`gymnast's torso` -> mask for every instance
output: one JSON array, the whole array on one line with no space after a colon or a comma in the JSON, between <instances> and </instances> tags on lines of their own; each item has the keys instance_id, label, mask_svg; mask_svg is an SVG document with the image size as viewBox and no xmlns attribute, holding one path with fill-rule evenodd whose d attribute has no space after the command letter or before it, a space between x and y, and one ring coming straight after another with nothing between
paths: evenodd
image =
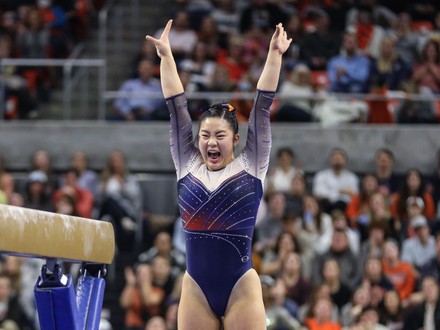
<instances>
[{"instance_id":1,"label":"gymnast's torso","mask_svg":"<svg viewBox=\"0 0 440 330\"><path fill-rule=\"evenodd\" d=\"M186 240L187 258L187 272L201 288L215 314L219 317L223 317L230 294L238 280L252 267L252 239L258 207L263 194L262 184L269 164L271 141L269 109L274 96L273 92L257 91L253 108L250 115L246 144L241 153L223 169L215 172L209 171L193 141L192 124L188 113L185 95L180 94L166 100L170 113L170 146L177 173L178 202Z\"/></svg>"}]
</instances>

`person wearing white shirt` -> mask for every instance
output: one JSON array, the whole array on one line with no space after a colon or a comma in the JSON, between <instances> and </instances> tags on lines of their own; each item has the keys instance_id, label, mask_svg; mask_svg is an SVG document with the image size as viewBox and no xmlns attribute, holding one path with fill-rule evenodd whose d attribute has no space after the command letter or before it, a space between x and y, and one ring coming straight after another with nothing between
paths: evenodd
<instances>
[{"instance_id":1,"label":"person wearing white shirt","mask_svg":"<svg viewBox=\"0 0 440 330\"><path fill-rule=\"evenodd\" d=\"M344 211L348 203L350 202L353 195L359 193L359 179L355 173L346 169L347 155L343 149L339 148L332 149L330 156L330 168L321 170L316 173L313 179L313 195L318 198L323 209L327 213L331 213L332 210L337 209Z\"/></svg>"}]
</instances>

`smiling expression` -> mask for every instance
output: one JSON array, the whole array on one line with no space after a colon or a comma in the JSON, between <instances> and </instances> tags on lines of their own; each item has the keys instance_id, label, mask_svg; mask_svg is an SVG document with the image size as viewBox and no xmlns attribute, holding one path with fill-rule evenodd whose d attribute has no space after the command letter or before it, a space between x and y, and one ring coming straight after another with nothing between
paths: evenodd
<instances>
[{"instance_id":1,"label":"smiling expression","mask_svg":"<svg viewBox=\"0 0 440 330\"><path fill-rule=\"evenodd\" d=\"M218 117L208 117L201 122L198 138L198 143L200 152L205 163L209 171L216 171L225 168L234 158L234 148L238 143L239 139L239 135L233 133L230 123L225 119Z\"/></svg>"}]
</instances>

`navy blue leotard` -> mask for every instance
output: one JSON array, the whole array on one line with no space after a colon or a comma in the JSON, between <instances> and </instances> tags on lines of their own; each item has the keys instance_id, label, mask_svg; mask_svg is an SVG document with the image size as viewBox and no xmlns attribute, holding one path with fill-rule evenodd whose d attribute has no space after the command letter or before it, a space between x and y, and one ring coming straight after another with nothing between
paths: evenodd
<instances>
[{"instance_id":1,"label":"navy blue leotard","mask_svg":"<svg viewBox=\"0 0 440 330\"><path fill-rule=\"evenodd\" d=\"M252 111L250 115L246 144L241 154L222 170L214 172L208 171L199 151L194 145L191 119L187 109L187 102L184 94L180 94L167 99L167 105L170 112L170 147L177 174L178 202L186 239L187 261L187 272L201 288L214 313L220 318L224 315L230 295L236 283L247 271L253 267L251 246L256 216L262 195L262 184L268 168L271 144L270 119L269 109L274 97L274 93L257 90Z\"/></svg>"}]
</instances>

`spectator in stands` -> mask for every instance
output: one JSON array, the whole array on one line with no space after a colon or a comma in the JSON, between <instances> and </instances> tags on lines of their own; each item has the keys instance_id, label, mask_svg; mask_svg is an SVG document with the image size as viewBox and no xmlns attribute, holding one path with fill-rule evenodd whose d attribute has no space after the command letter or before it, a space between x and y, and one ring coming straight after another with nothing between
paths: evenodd
<instances>
[{"instance_id":1,"label":"spectator in stands","mask_svg":"<svg viewBox=\"0 0 440 330\"><path fill-rule=\"evenodd\" d=\"M303 197L303 212L301 216L299 226L298 239L301 245L304 255L311 259L315 257L316 242L322 241L323 238L329 233L333 231L333 225L331 216L323 211L315 197L310 195L308 195Z\"/></svg>"},{"instance_id":2,"label":"spectator in stands","mask_svg":"<svg viewBox=\"0 0 440 330\"><path fill-rule=\"evenodd\" d=\"M340 311L340 322L342 326L347 327L352 326L358 318L363 309L370 304L370 292L368 286L362 285L356 288L353 293L351 297L350 301L343 306Z\"/></svg>"},{"instance_id":3,"label":"spectator in stands","mask_svg":"<svg viewBox=\"0 0 440 330\"><path fill-rule=\"evenodd\" d=\"M406 173L403 185L402 186L398 193L393 194L391 201L391 211L392 215L399 223L402 228L402 232L405 237L408 233L408 216L407 210L409 197L420 197L423 202L423 214L428 220L432 220L435 216L435 205L431 194L426 190L424 181L423 180L421 172L417 169L409 169Z\"/></svg>"},{"instance_id":4,"label":"spectator in stands","mask_svg":"<svg viewBox=\"0 0 440 330\"><path fill-rule=\"evenodd\" d=\"M45 187L47 195L51 196L55 190L59 188L59 184L60 184L58 175L53 172L52 165L52 161L50 156L47 150L41 149L35 151L32 156L31 161L31 166L30 164L31 171L41 171L45 173L46 177L46 183Z\"/></svg>"},{"instance_id":5,"label":"spectator in stands","mask_svg":"<svg viewBox=\"0 0 440 330\"><path fill-rule=\"evenodd\" d=\"M273 26L279 23L283 23L284 26L287 19L287 15L281 10L278 4L269 2L268 0L251 0L248 6L245 7L241 13L240 22L240 32L245 35L255 29L260 29L265 32Z\"/></svg>"},{"instance_id":6,"label":"spectator in stands","mask_svg":"<svg viewBox=\"0 0 440 330\"><path fill-rule=\"evenodd\" d=\"M292 178L291 182L291 186L289 191L286 196L286 214L290 214L294 216L300 216L303 212L303 208L304 198L307 194L307 189L305 176L301 174L297 174Z\"/></svg>"},{"instance_id":7,"label":"spectator in stands","mask_svg":"<svg viewBox=\"0 0 440 330\"><path fill-rule=\"evenodd\" d=\"M420 36L418 32L412 29L412 19L411 15L407 11L399 13L397 25L394 32L397 38L396 45L396 51L402 58L406 63L414 63L417 59L418 55L419 41Z\"/></svg>"},{"instance_id":8,"label":"spectator in stands","mask_svg":"<svg viewBox=\"0 0 440 330\"><path fill-rule=\"evenodd\" d=\"M341 310L344 305L348 303L350 298L352 294L352 289L347 286L346 284L341 282L340 277L340 270L338 262L334 259L327 259L324 263L323 267L322 272L323 283L327 284L330 290L330 295L333 303L337 306L339 311Z\"/></svg>"},{"instance_id":9,"label":"spectator in stands","mask_svg":"<svg viewBox=\"0 0 440 330\"><path fill-rule=\"evenodd\" d=\"M384 245L383 256L382 260L383 270L384 273L394 286L395 290L397 290L402 301L405 302L410 296L414 291L416 282L416 278L414 269L412 265L406 262L402 261L399 257L399 248L397 242L391 239L387 239Z\"/></svg>"},{"instance_id":10,"label":"spectator in stands","mask_svg":"<svg viewBox=\"0 0 440 330\"><path fill-rule=\"evenodd\" d=\"M331 213L332 224L331 229L321 235L317 241L316 240L315 251L319 254L325 253L330 247L332 243L333 235L335 231L344 231L348 238L349 242L349 246L352 252L357 255L359 253L360 245L360 240L359 235L354 229L349 227L347 219L344 213L340 210L335 209Z\"/></svg>"},{"instance_id":11,"label":"spectator in stands","mask_svg":"<svg viewBox=\"0 0 440 330\"><path fill-rule=\"evenodd\" d=\"M20 57L25 58L45 58L49 57L50 43L49 44L50 36L50 32L44 21L44 18L41 11L37 8L30 8L25 19L24 25L24 29L20 30L17 35L16 44Z\"/></svg>"},{"instance_id":12,"label":"spectator in stands","mask_svg":"<svg viewBox=\"0 0 440 330\"><path fill-rule=\"evenodd\" d=\"M380 192L386 197L389 197L391 193L396 193L400 187L402 179L394 172L393 168L395 159L394 154L390 149L386 148L378 148L375 153L375 169L374 173L378 179Z\"/></svg>"},{"instance_id":13,"label":"spectator in stands","mask_svg":"<svg viewBox=\"0 0 440 330\"><path fill-rule=\"evenodd\" d=\"M62 187L55 191L53 197L54 205L56 205L61 198L65 195L71 196L74 201L76 210L78 216L88 218L92 218L92 213L94 202L94 197L92 192L80 187L78 184L79 173L76 169L70 168L64 174L64 183Z\"/></svg>"},{"instance_id":14,"label":"spectator in stands","mask_svg":"<svg viewBox=\"0 0 440 330\"><path fill-rule=\"evenodd\" d=\"M296 302L297 306L301 306L305 304L310 296L312 289L311 283L308 278L303 276L302 267L302 263L301 256L297 253L293 252L289 252L284 259L282 265L281 270L278 275L277 278L283 281L286 287L286 296Z\"/></svg>"},{"instance_id":15,"label":"spectator in stands","mask_svg":"<svg viewBox=\"0 0 440 330\"><path fill-rule=\"evenodd\" d=\"M281 232L282 228L282 221L285 214L286 201L285 196L283 193L276 191L267 196L268 212L261 221L257 224L256 229L256 235L257 243L255 244L255 248L258 252L262 251L266 248L272 248L275 246L277 238Z\"/></svg>"},{"instance_id":16,"label":"spectator in stands","mask_svg":"<svg viewBox=\"0 0 440 330\"><path fill-rule=\"evenodd\" d=\"M300 61L301 51L301 44L304 36L305 30L304 26L303 21L300 15L297 11L292 12L294 13L289 14L288 20L286 24L286 30L288 35L292 36L292 42L290 48L286 54L286 66L293 66Z\"/></svg>"},{"instance_id":17,"label":"spectator in stands","mask_svg":"<svg viewBox=\"0 0 440 330\"><path fill-rule=\"evenodd\" d=\"M175 58L177 65L184 58L191 54L193 50L198 38L196 32L190 28L189 16L187 12L183 10L176 13L173 23L173 27L170 31L169 36L170 43L172 46L172 51ZM154 37L159 38L163 31L162 27L156 32Z\"/></svg>"},{"instance_id":18,"label":"spectator in stands","mask_svg":"<svg viewBox=\"0 0 440 330\"><path fill-rule=\"evenodd\" d=\"M25 77L21 76L17 67L9 65L3 65L3 73L0 82L2 82L4 90L4 99L6 102L4 112L5 119L31 119L36 118L38 114L37 109L37 102L34 96L32 95ZM7 35L0 35L0 59L4 59L13 57L13 40Z\"/></svg>"},{"instance_id":19,"label":"spectator in stands","mask_svg":"<svg viewBox=\"0 0 440 330\"><path fill-rule=\"evenodd\" d=\"M312 78L310 69L305 64L298 64L293 68L292 72L287 72L287 77L281 84L279 92L280 102L279 108L275 115L275 120L286 122L310 122L314 120L312 109L314 103L313 98L314 91L312 83Z\"/></svg>"},{"instance_id":20,"label":"spectator in stands","mask_svg":"<svg viewBox=\"0 0 440 330\"><path fill-rule=\"evenodd\" d=\"M362 311L359 317L359 321L357 322L355 326L360 328L361 329L382 330L388 330L388 328L383 325L379 323L379 312L375 306L366 306Z\"/></svg>"},{"instance_id":21,"label":"spectator in stands","mask_svg":"<svg viewBox=\"0 0 440 330\"><path fill-rule=\"evenodd\" d=\"M134 270L130 267L125 267L125 285L120 297L120 305L125 311L124 330L143 330L146 320L150 317L160 314L160 306L165 297L164 291L153 284L153 276L151 266L146 264L139 264Z\"/></svg>"},{"instance_id":22,"label":"spectator in stands","mask_svg":"<svg viewBox=\"0 0 440 330\"><path fill-rule=\"evenodd\" d=\"M271 330L275 330L284 327L289 329L298 330L300 329L300 325L298 322L289 312L284 306L279 304L276 300L276 295L274 295L274 288L276 285L276 281L271 277L267 275L262 275L260 278L262 289L263 297L263 301L265 308L267 324L267 329Z\"/></svg>"},{"instance_id":23,"label":"spectator in stands","mask_svg":"<svg viewBox=\"0 0 440 330\"><path fill-rule=\"evenodd\" d=\"M134 176L129 173L124 154L116 150L110 153L105 167L102 173L101 183L97 193L96 198L99 219L110 221L115 225L116 242L120 251L130 251L134 246L135 230L139 227L142 215L142 196L140 188Z\"/></svg>"},{"instance_id":24,"label":"spectator in stands","mask_svg":"<svg viewBox=\"0 0 440 330\"><path fill-rule=\"evenodd\" d=\"M429 92L437 94L440 93L440 43L433 39L429 39L425 44L421 52L421 57L419 62L415 64L413 72L413 79L420 92Z\"/></svg>"},{"instance_id":25,"label":"spectator in stands","mask_svg":"<svg viewBox=\"0 0 440 330\"><path fill-rule=\"evenodd\" d=\"M363 268L367 260L372 257L377 258L382 258L383 252L383 245L387 237L388 229L388 224L380 221L373 221L369 223L368 230L368 235L367 239L362 242L359 255L359 267Z\"/></svg>"},{"instance_id":26,"label":"spectator in stands","mask_svg":"<svg viewBox=\"0 0 440 330\"><path fill-rule=\"evenodd\" d=\"M434 170L432 174L429 178L429 190L430 192L431 190L434 201L436 208L436 218L440 220L440 149L438 149L436 153L436 158Z\"/></svg>"},{"instance_id":27,"label":"spectator in stands","mask_svg":"<svg viewBox=\"0 0 440 330\"><path fill-rule=\"evenodd\" d=\"M371 211L370 206L370 199L373 194L379 192L379 186L378 181L375 175L367 173L362 179L361 182L360 193L353 196L350 202L347 206L346 211L347 218L349 223L349 226L360 232L362 238L365 239L366 235L366 231L370 221L370 215Z\"/></svg>"},{"instance_id":28,"label":"spectator in stands","mask_svg":"<svg viewBox=\"0 0 440 330\"><path fill-rule=\"evenodd\" d=\"M295 163L295 153L291 147L280 147L277 151L276 157L277 163L269 172L267 176L266 190L266 194L271 194L269 193L276 192L289 193L291 186L292 179L297 175L302 175L303 172L301 168L297 167Z\"/></svg>"},{"instance_id":29,"label":"spectator in stands","mask_svg":"<svg viewBox=\"0 0 440 330\"><path fill-rule=\"evenodd\" d=\"M144 60L149 60L154 63L153 76L158 79L159 75L159 60L157 56L155 47L151 43L146 40L144 40L138 53L134 56L132 64L132 74L133 78L139 78L139 70L138 70L140 62Z\"/></svg>"},{"instance_id":30,"label":"spectator in stands","mask_svg":"<svg viewBox=\"0 0 440 330\"><path fill-rule=\"evenodd\" d=\"M82 151L77 151L72 155L70 163L71 167L75 169L79 173L78 182L78 186L89 191L93 194L96 194L99 184L99 179L95 171L90 169L89 167L87 155Z\"/></svg>"},{"instance_id":31,"label":"spectator in stands","mask_svg":"<svg viewBox=\"0 0 440 330\"><path fill-rule=\"evenodd\" d=\"M394 285L384 272L382 264L381 259L376 257L369 257L365 262L363 266L363 272L362 279L360 285L367 287L370 292L370 304L376 307L382 302L384 295L386 291L394 289Z\"/></svg>"},{"instance_id":32,"label":"spectator in stands","mask_svg":"<svg viewBox=\"0 0 440 330\"><path fill-rule=\"evenodd\" d=\"M372 62L370 75L371 83L371 89L374 91L401 90L404 83L406 83L411 76L411 64L404 61L396 50L396 39L392 36L386 36L382 38L380 45L379 53L377 57L373 58Z\"/></svg>"},{"instance_id":33,"label":"spectator in stands","mask_svg":"<svg viewBox=\"0 0 440 330\"><path fill-rule=\"evenodd\" d=\"M144 330L168 330L167 325L164 318L161 316L155 316L151 318L147 321L147 322Z\"/></svg>"},{"instance_id":34,"label":"spectator in stands","mask_svg":"<svg viewBox=\"0 0 440 330\"><path fill-rule=\"evenodd\" d=\"M404 315L404 310L402 306L400 297L397 291L393 290L389 290L385 292L382 302L379 307L379 317L380 323L393 330L402 330L404 325L403 323Z\"/></svg>"},{"instance_id":35,"label":"spectator in stands","mask_svg":"<svg viewBox=\"0 0 440 330\"><path fill-rule=\"evenodd\" d=\"M341 46L341 34L331 29L331 20L328 14L322 10L315 10L312 15L313 21L313 28L310 32L306 32L304 35L300 45L301 59L307 63L311 70L316 70L325 71L328 63L330 59L338 54Z\"/></svg>"},{"instance_id":36,"label":"spectator in stands","mask_svg":"<svg viewBox=\"0 0 440 330\"><path fill-rule=\"evenodd\" d=\"M276 243L274 248L269 248L264 251L262 263L260 273L266 275L275 276L280 273L281 270L286 258L290 253L294 252L300 254L301 250L299 244L297 240L292 233L288 232L282 232L278 235Z\"/></svg>"},{"instance_id":37,"label":"spectator in stands","mask_svg":"<svg viewBox=\"0 0 440 330\"><path fill-rule=\"evenodd\" d=\"M208 87L213 78L214 73L216 65L215 61L208 57L208 45L200 41L196 43L196 44L191 54L191 56L181 61L179 67L190 73L190 83L194 84L198 86L197 90L205 91Z\"/></svg>"},{"instance_id":38,"label":"spectator in stands","mask_svg":"<svg viewBox=\"0 0 440 330\"><path fill-rule=\"evenodd\" d=\"M127 96L127 95L119 97L115 102L113 111L109 119L114 120L126 120L130 121L137 120L148 120L155 119L158 114L157 112L163 107L163 102L160 97L161 95L161 90L159 80L154 77L154 63L150 60L142 60L139 64L138 68L139 78L130 79L125 81L120 87L119 91L125 93L150 93L157 94L157 96L145 96L139 95Z\"/></svg>"},{"instance_id":39,"label":"spectator in stands","mask_svg":"<svg viewBox=\"0 0 440 330\"><path fill-rule=\"evenodd\" d=\"M334 259L338 262L340 269L340 276L341 282L347 285L351 289L355 288L360 278L361 270L354 266L357 264L357 257L351 250L349 244L348 237L345 231L341 230L336 230L333 234L332 239L332 243L329 249L322 254L316 255L314 262L313 261L312 282L316 285L322 282L322 271L326 260Z\"/></svg>"},{"instance_id":40,"label":"spectator in stands","mask_svg":"<svg viewBox=\"0 0 440 330\"><path fill-rule=\"evenodd\" d=\"M304 323L309 330L329 329L334 330L338 330L343 329L339 322L336 322L333 320L334 306L331 300L323 298L319 298L314 306L310 317L306 319Z\"/></svg>"},{"instance_id":41,"label":"spectator in stands","mask_svg":"<svg viewBox=\"0 0 440 330\"><path fill-rule=\"evenodd\" d=\"M220 49L221 48L226 48L226 40L228 39L223 39L218 30L217 23L212 16L206 16L202 18L200 27L197 32L198 34L198 42L203 43L206 47L206 54L207 60L211 61L215 60Z\"/></svg>"},{"instance_id":42,"label":"spectator in stands","mask_svg":"<svg viewBox=\"0 0 440 330\"><path fill-rule=\"evenodd\" d=\"M4 193L6 198L9 200L15 190L15 180L11 173L7 171L4 157L0 154L0 191Z\"/></svg>"},{"instance_id":43,"label":"spectator in stands","mask_svg":"<svg viewBox=\"0 0 440 330\"><path fill-rule=\"evenodd\" d=\"M433 22L434 20L435 15L440 9L440 7L437 1L433 0L420 0L422 1L416 3L410 2L408 4L408 8L411 14L415 21L426 21Z\"/></svg>"},{"instance_id":44,"label":"spectator in stands","mask_svg":"<svg viewBox=\"0 0 440 330\"><path fill-rule=\"evenodd\" d=\"M426 219L423 215L419 215L411 220L411 226L415 232L415 236L408 238L403 241L401 257L402 261L408 262L414 266L416 270L420 270L423 266L436 256L436 244L435 239L430 233L430 229L428 223Z\"/></svg>"},{"instance_id":45,"label":"spectator in stands","mask_svg":"<svg viewBox=\"0 0 440 330\"><path fill-rule=\"evenodd\" d=\"M247 71L247 68L243 58L244 54L244 40L242 36L238 35L230 35L227 41L227 49L219 51L217 58L216 57L217 66L221 65L227 68L230 80L234 83L242 90L250 89L250 86L244 86L239 84L241 80L245 75Z\"/></svg>"},{"instance_id":46,"label":"spectator in stands","mask_svg":"<svg viewBox=\"0 0 440 330\"><path fill-rule=\"evenodd\" d=\"M357 6L357 17L355 22L351 25L347 27L347 30L355 34L358 48L361 53L371 58L377 58L379 55L379 51L380 45L385 33L383 28L374 22L372 15L372 9L368 6Z\"/></svg>"},{"instance_id":47,"label":"spectator in stands","mask_svg":"<svg viewBox=\"0 0 440 330\"><path fill-rule=\"evenodd\" d=\"M355 33L348 32L344 34L341 54L333 57L330 60L327 67L327 72L330 84L329 90L333 92L346 93L363 93L368 92L368 86L370 67L370 62L367 57L358 53L358 48Z\"/></svg>"},{"instance_id":48,"label":"spectator in stands","mask_svg":"<svg viewBox=\"0 0 440 330\"><path fill-rule=\"evenodd\" d=\"M316 173L313 178L313 195L317 197L324 211L328 213L335 209L339 209L345 211L347 205L351 200L353 195L358 194L359 190L358 183L358 179L357 175L346 168L347 160L347 154L342 148L335 148L331 151L329 159L330 168L321 170Z\"/></svg>"},{"instance_id":49,"label":"spectator in stands","mask_svg":"<svg viewBox=\"0 0 440 330\"><path fill-rule=\"evenodd\" d=\"M440 309L439 286L435 279L431 277L425 277L422 282L422 287L423 301L413 306L411 306L405 314L403 330L417 330L422 328L425 329L440 329Z\"/></svg>"},{"instance_id":50,"label":"spectator in stands","mask_svg":"<svg viewBox=\"0 0 440 330\"><path fill-rule=\"evenodd\" d=\"M162 256L169 260L171 267L171 273L176 277L185 270L185 255L178 250L172 247L171 237L169 233L164 231L160 231L156 236L154 240L154 246L139 255L138 262L151 264L154 258L158 255Z\"/></svg>"},{"instance_id":51,"label":"spectator in stands","mask_svg":"<svg viewBox=\"0 0 440 330\"><path fill-rule=\"evenodd\" d=\"M27 318L17 298L12 296L11 291L11 281L10 277L4 274L0 273L0 328L6 328L8 323L12 329L32 330L35 328L32 324Z\"/></svg>"},{"instance_id":52,"label":"spectator in stands","mask_svg":"<svg viewBox=\"0 0 440 330\"><path fill-rule=\"evenodd\" d=\"M435 250L436 252L434 257L433 257L427 262L419 269L421 279L422 278L428 276L430 276L436 279L439 284L440 284L440 233L435 234Z\"/></svg>"},{"instance_id":53,"label":"spectator in stands","mask_svg":"<svg viewBox=\"0 0 440 330\"><path fill-rule=\"evenodd\" d=\"M52 194L48 192L47 188L48 180L47 175L42 171L36 170L38 171L33 171L28 175L26 185L24 197L24 206L29 208L46 211L53 211L52 200Z\"/></svg>"},{"instance_id":54,"label":"spectator in stands","mask_svg":"<svg viewBox=\"0 0 440 330\"><path fill-rule=\"evenodd\" d=\"M225 46L225 42L228 35L235 35L239 33L240 14L238 10L236 1L232 0L222 0L218 1L213 1L215 6L211 13L211 16L217 24L217 28L220 35L220 45Z\"/></svg>"},{"instance_id":55,"label":"spectator in stands","mask_svg":"<svg viewBox=\"0 0 440 330\"><path fill-rule=\"evenodd\" d=\"M354 6L348 11L346 21L347 26L354 25L359 20L359 16L364 8L368 9L371 13L371 20L376 24L380 26L385 29L391 27L392 27L396 24L397 16L397 11L391 10L387 4L384 4L384 1L370 0L358 0L359 6Z\"/></svg>"}]
</instances>

